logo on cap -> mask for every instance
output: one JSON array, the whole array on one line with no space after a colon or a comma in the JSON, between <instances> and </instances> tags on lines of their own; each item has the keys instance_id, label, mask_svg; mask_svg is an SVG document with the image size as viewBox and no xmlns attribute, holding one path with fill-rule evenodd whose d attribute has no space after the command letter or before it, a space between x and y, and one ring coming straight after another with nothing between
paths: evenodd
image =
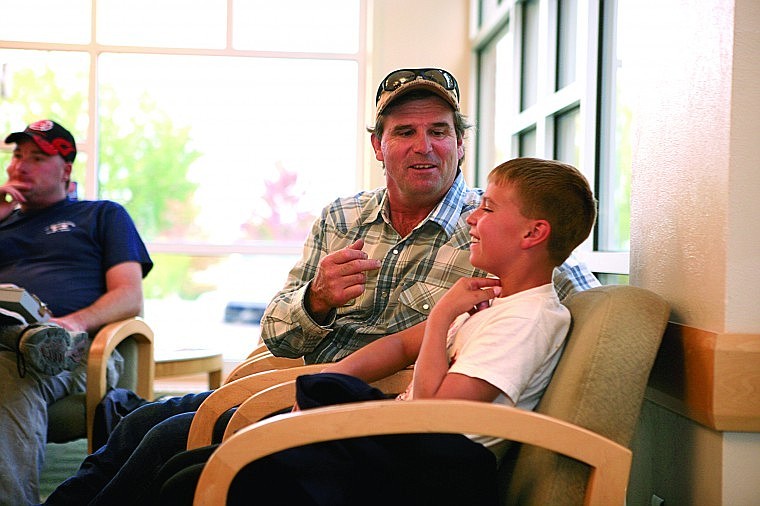
<instances>
[{"instance_id":1,"label":"logo on cap","mask_svg":"<svg viewBox=\"0 0 760 506\"><path fill-rule=\"evenodd\" d=\"M52 129L54 125L52 121L48 120L40 120L28 125L28 129L42 132L46 132Z\"/></svg>"}]
</instances>

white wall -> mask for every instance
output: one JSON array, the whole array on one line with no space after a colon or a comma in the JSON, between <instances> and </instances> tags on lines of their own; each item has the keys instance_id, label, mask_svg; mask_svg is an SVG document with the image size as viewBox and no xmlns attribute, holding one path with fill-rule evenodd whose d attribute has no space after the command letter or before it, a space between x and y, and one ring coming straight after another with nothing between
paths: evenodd
<instances>
[{"instance_id":1,"label":"white wall","mask_svg":"<svg viewBox=\"0 0 760 506\"><path fill-rule=\"evenodd\" d=\"M758 117L760 113L760 3L756 0L643 0L631 3L630 22L634 22L642 40L631 71L641 77L635 120L632 199L631 283L661 293L672 305L671 321L715 332L760 333L760 269L757 262L760 257L760 145ZM654 491L669 504L692 504L757 505L760 497L760 452L747 450L760 446L760 434L718 433L651 403L646 403L636 443L632 484L637 500L631 504L646 504Z\"/></svg>"},{"instance_id":2,"label":"white wall","mask_svg":"<svg viewBox=\"0 0 760 506\"><path fill-rule=\"evenodd\" d=\"M728 212L729 231L727 241L727 268L726 331L740 333L757 333L760 326L760 270L757 263L760 258L760 187L760 3L756 0L741 0L736 2L731 114L729 194L730 198Z\"/></svg>"},{"instance_id":3,"label":"white wall","mask_svg":"<svg viewBox=\"0 0 760 506\"><path fill-rule=\"evenodd\" d=\"M632 197L632 276L635 283L655 289L673 304L673 321L718 332L756 332L760 326L760 311L756 310L760 292L760 271L754 263L760 252L760 224L752 218L759 215L760 205L752 190L760 187L758 128L758 85L758 1L738 0L735 11L731 1L650 0L634 3L637 14L630 17L642 24L635 30L646 35L633 72L641 77L640 96L634 119L637 123L634 150L634 193Z\"/></svg>"}]
</instances>

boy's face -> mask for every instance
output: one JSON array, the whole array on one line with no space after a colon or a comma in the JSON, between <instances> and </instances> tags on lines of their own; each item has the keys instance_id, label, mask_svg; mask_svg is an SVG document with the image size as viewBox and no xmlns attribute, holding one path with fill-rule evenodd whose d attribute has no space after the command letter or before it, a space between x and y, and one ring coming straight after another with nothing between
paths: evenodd
<instances>
[{"instance_id":1,"label":"boy's face","mask_svg":"<svg viewBox=\"0 0 760 506\"><path fill-rule=\"evenodd\" d=\"M509 271L510 267L523 251L521 244L523 239L531 233L535 220L529 219L523 216L520 211L520 201L516 192L512 185L499 186L489 183L478 209L473 212L467 219L467 223L471 226L470 233L472 240L470 248L470 261L472 265L500 277L504 277Z\"/></svg>"}]
</instances>

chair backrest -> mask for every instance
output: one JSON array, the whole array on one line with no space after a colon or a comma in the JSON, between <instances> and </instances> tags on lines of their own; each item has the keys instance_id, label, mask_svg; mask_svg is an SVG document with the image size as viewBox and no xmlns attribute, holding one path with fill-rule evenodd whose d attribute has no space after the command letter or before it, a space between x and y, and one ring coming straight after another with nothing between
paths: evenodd
<instances>
[{"instance_id":1,"label":"chair backrest","mask_svg":"<svg viewBox=\"0 0 760 506\"><path fill-rule=\"evenodd\" d=\"M536 411L581 426L625 446L629 446L636 426L647 382L669 315L669 306L662 298L650 291L632 286L609 285L570 295L564 302L571 312L572 324L565 349L548 388ZM525 505L582 505L589 468L569 458L531 446L522 446L515 460L504 467L512 474L508 480L507 503Z\"/></svg>"},{"instance_id":2,"label":"chair backrest","mask_svg":"<svg viewBox=\"0 0 760 506\"><path fill-rule=\"evenodd\" d=\"M136 339L128 337L115 348L123 358L124 367L120 375L116 387L123 388L133 391L137 391L138 387L138 382L139 344Z\"/></svg>"}]
</instances>

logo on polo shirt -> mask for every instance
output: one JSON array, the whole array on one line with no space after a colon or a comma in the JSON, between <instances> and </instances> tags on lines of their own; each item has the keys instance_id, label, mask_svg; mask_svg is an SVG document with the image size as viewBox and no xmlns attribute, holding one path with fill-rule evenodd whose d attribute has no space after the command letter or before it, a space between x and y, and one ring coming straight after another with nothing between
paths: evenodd
<instances>
[{"instance_id":1,"label":"logo on polo shirt","mask_svg":"<svg viewBox=\"0 0 760 506\"><path fill-rule=\"evenodd\" d=\"M72 230L77 227L74 222L68 221L64 221L58 223L52 224L46 227L45 232L48 235L61 232L68 232Z\"/></svg>"}]
</instances>

